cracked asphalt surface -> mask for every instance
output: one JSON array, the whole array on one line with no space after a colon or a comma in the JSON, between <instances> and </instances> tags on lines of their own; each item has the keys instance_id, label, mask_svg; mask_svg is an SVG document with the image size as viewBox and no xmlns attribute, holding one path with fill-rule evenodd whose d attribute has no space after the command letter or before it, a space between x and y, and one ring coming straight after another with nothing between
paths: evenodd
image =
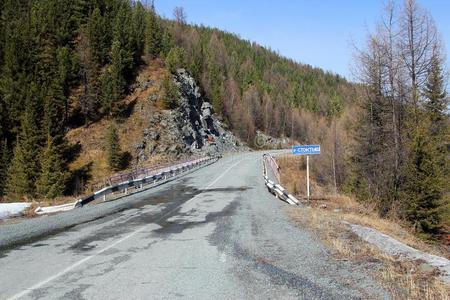
<instances>
[{"instance_id":1,"label":"cracked asphalt surface","mask_svg":"<svg viewBox=\"0 0 450 300\"><path fill-rule=\"evenodd\" d=\"M226 157L213 164L160 186L113 202L98 204L56 215L0 226L0 287L0 299L170 299L175 298L206 299L388 299L387 292L373 280L367 267L349 262L334 260L325 246L311 233L292 224L282 208L287 205L267 193L262 176L261 153L246 153ZM11 239L12 232L19 232L34 228L51 228L55 230L46 229L49 234L27 239L6 248L6 240ZM67 221L78 219L85 223L77 225Z\"/></svg>"}]
</instances>

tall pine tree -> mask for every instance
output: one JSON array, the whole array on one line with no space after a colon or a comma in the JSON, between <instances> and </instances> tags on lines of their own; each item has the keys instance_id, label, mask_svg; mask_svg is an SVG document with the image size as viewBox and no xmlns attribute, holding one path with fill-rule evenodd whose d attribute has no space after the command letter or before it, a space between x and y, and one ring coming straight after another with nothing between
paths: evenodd
<instances>
[{"instance_id":1,"label":"tall pine tree","mask_svg":"<svg viewBox=\"0 0 450 300\"><path fill-rule=\"evenodd\" d=\"M40 174L37 180L36 185L38 195L45 198L50 199L54 198L58 196L62 195L65 189L65 183L66 175L63 168L64 164L58 148L54 144L53 139L48 133L46 144L41 154L40 161Z\"/></svg>"},{"instance_id":2,"label":"tall pine tree","mask_svg":"<svg viewBox=\"0 0 450 300\"><path fill-rule=\"evenodd\" d=\"M145 43L145 53L149 55L152 59L158 57L163 49L162 41L163 39L163 30L159 20L154 10L148 12L146 20Z\"/></svg>"},{"instance_id":3,"label":"tall pine tree","mask_svg":"<svg viewBox=\"0 0 450 300\"><path fill-rule=\"evenodd\" d=\"M10 157L6 138L5 140L0 141L0 196L1 198L4 194L6 185L7 174Z\"/></svg>"},{"instance_id":4,"label":"tall pine tree","mask_svg":"<svg viewBox=\"0 0 450 300\"><path fill-rule=\"evenodd\" d=\"M404 177L404 183L402 192L404 201L406 201L406 216L413 225L417 233L423 237L428 238L439 233L441 221L438 209L440 205L443 194L443 188L446 182L441 166L440 156L435 143L430 135L428 130L430 123L425 113L413 113L420 118L414 126L414 134L409 144L409 155L403 171Z\"/></svg>"},{"instance_id":5,"label":"tall pine tree","mask_svg":"<svg viewBox=\"0 0 450 300\"><path fill-rule=\"evenodd\" d=\"M433 54L432 62L428 73L426 86L424 91L425 101L424 107L430 122L428 133L431 141L435 147L435 158L439 163L440 172L437 174L436 181L438 185L438 198L440 198L438 212L443 225L450 226L450 188L448 184L448 179L450 175L450 127L449 129L450 120L448 112L449 99L444 86L443 62L440 53L439 48L435 47Z\"/></svg>"},{"instance_id":6,"label":"tall pine tree","mask_svg":"<svg viewBox=\"0 0 450 300\"><path fill-rule=\"evenodd\" d=\"M122 167L122 156L119 139L116 126L115 125L111 125L108 129L107 134L107 157L109 166L111 170L116 171L120 170Z\"/></svg>"},{"instance_id":7,"label":"tall pine tree","mask_svg":"<svg viewBox=\"0 0 450 300\"><path fill-rule=\"evenodd\" d=\"M448 126L448 115L447 110L449 102L444 86L444 76L442 68L442 63L437 49L435 50L433 56L432 61L428 75L424 93L425 99L425 104L424 106L428 116L432 123L431 126L431 134L435 136L445 134Z\"/></svg>"},{"instance_id":8,"label":"tall pine tree","mask_svg":"<svg viewBox=\"0 0 450 300\"><path fill-rule=\"evenodd\" d=\"M123 58L122 56L123 52L118 41L114 41L112 47L112 64L108 68L102 76L101 82L102 96L102 106L104 113L105 113L111 116L117 114L119 109L119 102L123 95L126 82L123 76L124 66Z\"/></svg>"},{"instance_id":9,"label":"tall pine tree","mask_svg":"<svg viewBox=\"0 0 450 300\"><path fill-rule=\"evenodd\" d=\"M37 118L36 113L34 112L32 104L28 103L26 109L26 111L22 119L20 132L17 138L16 144L14 148L12 161L8 169L7 193L10 198L15 199L25 196L28 198L33 198L36 194L36 188L35 184L39 171L39 139L37 126L35 121Z\"/></svg>"},{"instance_id":10,"label":"tall pine tree","mask_svg":"<svg viewBox=\"0 0 450 300\"><path fill-rule=\"evenodd\" d=\"M89 40L89 44L91 53L91 57L95 64L101 65L105 63L107 58L109 43L108 39L110 38L106 27L106 23L101 13L99 8L95 8L89 17L86 25L86 29L87 37Z\"/></svg>"}]
</instances>

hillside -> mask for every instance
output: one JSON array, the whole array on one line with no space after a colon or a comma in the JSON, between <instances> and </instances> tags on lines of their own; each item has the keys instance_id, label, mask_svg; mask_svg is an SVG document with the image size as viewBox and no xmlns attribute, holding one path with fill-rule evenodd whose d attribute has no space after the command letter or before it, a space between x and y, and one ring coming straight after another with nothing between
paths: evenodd
<instances>
[{"instance_id":1,"label":"hillside","mask_svg":"<svg viewBox=\"0 0 450 300\"><path fill-rule=\"evenodd\" d=\"M215 155L228 151L236 151L246 149L215 117L209 115L207 103L198 91L198 87L192 77L186 72L181 69L173 75L174 82L179 88L181 98L177 99L178 107L170 110L164 109L164 92L161 85L165 77L169 75L161 60L153 60L140 66L130 92L123 100L123 105L128 112L119 119L104 118L92 124L71 129L67 132L66 136L69 143L76 146L79 150L74 161L68 166L71 171L80 175L77 181L85 181L85 185L89 188L93 185L100 183L112 175L112 170L108 164L107 151L107 136L108 128L113 125L117 128L121 150L129 156L126 169L133 169L146 167L181 159L191 156ZM75 193L82 193L84 189L79 189Z\"/></svg>"},{"instance_id":2,"label":"hillside","mask_svg":"<svg viewBox=\"0 0 450 300\"><path fill-rule=\"evenodd\" d=\"M305 142L311 141L317 138L305 124L305 119L313 118L310 122L315 123L321 118L331 118L355 103L357 86L350 83L340 76L306 65L295 62L257 44L241 39L236 35L212 28L188 25L182 22L166 22L165 23L172 36L177 47L172 49L167 56L170 65L187 66L201 84L207 96L211 101L216 111L220 111L225 121L229 123L236 134L250 144L254 143L255 131L260 130L272 136L285 136Z\"/></svg>"},{"instance_id":3,"label":"hillside","mask_svg":"<svg viewBox=\"0 0 450 300\"><path fill-rule=\"evenodd\" d=\"M274 52L217 29L188 25L185 20L171 21L162 19L150 8L124 0L105 0L96 2L44 0L33 2L31 18L15 1L2 3L0 64L2 71L0 82L1 109L0 136L2 154L0 194L12 199L52 198L64 194L77 194L121 169L134 168L195 154L194 148L210 142L222 152L230 147L217 144L228 128L247 145L267 147L254 143L257 130L274 137L286 137L307 142L318 138L312 129L318 121L327 126L323 118L332 116L334 107L348 105L353 87L342 78L280 56ZM112 126L117 130L120 154L127 156L126 163L118 168L108 163L108 131ZM213 104L213 125L221 129L209 137L199 126L203 102ZM176 75L178 68L185 68L199 87L194 96L184 94ZM181 98L203 97L192 109L180 109ZM195 130L186 137L169 135L177 130ZM189 128L182 129L181 123L192 121L191 111L198 115ZM29 45L36 50L29 52L15 51ZM226 134L231 139L229 144L240 144L232 135Z\"/></svg>"}]
</instances>

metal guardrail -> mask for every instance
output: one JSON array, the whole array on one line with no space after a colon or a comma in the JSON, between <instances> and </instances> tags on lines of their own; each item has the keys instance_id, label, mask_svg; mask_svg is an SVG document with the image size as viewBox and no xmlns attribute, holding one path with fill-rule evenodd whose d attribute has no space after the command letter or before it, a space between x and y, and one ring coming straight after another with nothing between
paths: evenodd
<instances>
[{"instance_id":1,"label":"metal guardrail","mask_svg":"<svg viewBox=\"0 0 450 300\"><path fill-rule=\"evenodd\" d=\"M145 177L159 173L162 170L160 169L169 168L175 164L171 163L167 163L161 164L147 168L138 169L128 173L115 175L108 178L101 183L94 184L94 189L99 189L117 184L121 182L132 180L143 177ZM177 161L176 164L180 164L187 163L194 161L202 157L192 157L184 160Z\"/></svg>"},{"instance_id":2,"label":"metal guardrail","mask_svg":"<svg viewBox=\"0 0 450 300\"><path fill-rule=\"evenodd\" d=\"M280 169L275 159L272 155L268 154L265 154L264 156L266 161L270 167L274 175L279 183L280 183L280 175L279 171Z\"/></svg>"},{"instance_id":3,"label":"metal guardrail","mask_svg":"<svg viewBox=\"0 0 450 300\"><path fill-rule=\"evenodd\" d=\"M141 188L145 185L151 184L172 177L201 165L217 160L220 157L206 157L197 159L168 166L157 169L153 168L148 170L153 173L141 173L141 175L145 174L146 176L139 178L132 178L103 188L77 201L74 207L81 207L97 199L103 198L105 201L106 195L123 190L126 194L129 188ZM137 174L135 172L124 175Z\"/></svg>"},{"instance_id":4,"label":"metal guardrail","mask_svg":"<svg viewBox=\"0 0 450 300\"><path fill-rule=\"evenodd\" d=\"M263 175L265 182L266 187L267 187L269 192L274 195L278 198L292 205L299 205L299 200L297 199L285 189L278 183L278 184L270 180L267 175L267 166L269 166L279 182L279 167L274 158L274 157L269 154L263 154Z\"/></svg>"}]
</instances>

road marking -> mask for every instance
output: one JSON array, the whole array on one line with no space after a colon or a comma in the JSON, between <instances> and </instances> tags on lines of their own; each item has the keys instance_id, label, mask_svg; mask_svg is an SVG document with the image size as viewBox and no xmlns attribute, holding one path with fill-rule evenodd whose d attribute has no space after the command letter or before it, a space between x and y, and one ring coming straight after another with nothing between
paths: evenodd
<instances>
[{"instance_id":1,"label":"road marking","mask_svg":"<svg viewBox=\"0 0 450 300\"><path fill-rule=\"evenodd\" d=\"M62 276L95 257L96 256L108 250L130 238L147 228L151 224L153 224L160 221L164 218L169 215L181 206L195 199L203 193L203 191L192 198L181 204L177 206L173 209L163 215L152 223L144 225L134 231L128 235L116 241L110 245L102 249L91 255L86 257L63 270L52 276L40 282L7 299L12 300L18 299L25 296L34 290L38 289L50 282ZM208 189L217 182L224 176L233 168L243 160L241 159L235 163L228 168L223 172L213 181L202 189Z\"/></svg>"}]
</instances>

